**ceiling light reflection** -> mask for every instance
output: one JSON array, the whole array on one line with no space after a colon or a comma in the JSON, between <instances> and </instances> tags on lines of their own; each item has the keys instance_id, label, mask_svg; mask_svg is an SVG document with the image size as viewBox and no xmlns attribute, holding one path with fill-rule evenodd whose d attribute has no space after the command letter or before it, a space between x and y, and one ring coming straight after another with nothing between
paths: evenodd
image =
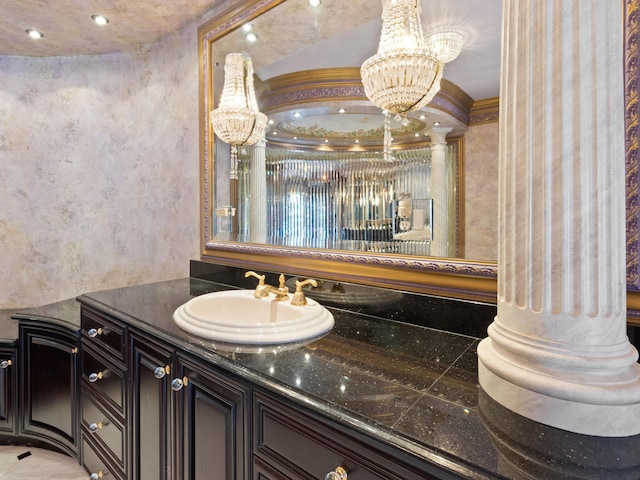
<instances>
[{"instance_id":1,"label":"ceiling light reflection","mask_svg":"<svg viewBox=\"0 0 640 480\"><path fill-rule=\"evenodd\" d=\"M39 39L44 37L44 34L34 29L27 29L26 32L32 39Z\"/></svg>"},{"instance_id":2,"label":"ceiling light reflection","mask_svg":"<svg viewBox=\"0 0 640 480\"><path fill-rule=\"evenodd\" d=\"M110 20L106 17L102 15L92 15L91 17L94 22L98 25L103 26L108 24Z\"/></svg>"}]
</instances>

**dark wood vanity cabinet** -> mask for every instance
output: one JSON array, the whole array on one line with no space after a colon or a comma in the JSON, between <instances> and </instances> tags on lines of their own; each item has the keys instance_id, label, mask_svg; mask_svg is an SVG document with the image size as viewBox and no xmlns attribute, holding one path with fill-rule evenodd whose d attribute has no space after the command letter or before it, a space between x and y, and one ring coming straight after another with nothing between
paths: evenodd
<instances>
[{"instance_id":1,"label":"dark wood vanity cabinet","mask_svg":"<svg viewBox=\"0 0 640 480\"><path fill-rule=\"evenodd\" d=\"M171 455L171 425L172 421L171 380L171 374L174 363L174 355L171 349L145 336L136 334L131 336L131 392L132 404L130 422L132 441L132 478L143 480L165 480L171 477L172 460Z\"/></svg>"},{"instance_id":2,"label":"dark wood vanity cabinet","mask_svg":"<svg viewBox=\"0 0 640 480\"><path fill-rule=\"evenodd\" d=\"M128 388L129 373L128 362L127 328L124 324L110 317L88 308L83 308L81 319L81 429L80 462L91 475L122 480L128 478L131 462L128 420L129 415Z\"/></svg>"},{"instance_id":3,"label":"dark wood vanity cabinet","mask_svg":"<svg viewBox=\"0 0 640 480\"><path fill-rule=\"evenodd\" d=\"M21 409L19 431L20 436L45 441L77 458L78 452L79 393L78 382L78 334L58 325L45 324L41 321L20 321L20 377L19 404Z\"/></svg>"},{"instance_id":4,"label":"dark wood vanity cabinet","mask_svg":"<svg viewBox=\"0 0 640 480\"><path fill-rule=\"evenodd\" d=\"M247 388L218 373L214 367L180 352L143 334L131 333L132 352L131 373L132 413L131 417L133 470L132 479L229 480L244 479L249 472L245 453L248 449L245 420L249 396Z\"/></svg>"},{"instance_id":5,"label":"dark wood vanity cabinet","mask_svg":"<svg viewBox=\"0 0 640 480\"><path fill-rule=\"evenodd\" d=\"M7 435L15 435L16 423L17 389L17 352L16 348L10 347L0 347L0 434Z\"/></svg>"},{"instance_id":6,"label":"dark wood vanity cabinet","mask_svg":"<svg viewBox=\"0 0 640 480\"><path fill-rule=\"evenodd\" d=\"M162 338L83 305L82 322L82 375L80 460L90 474L118 480L292 480L341 479L338 469L343 468L349 480L421 480L461 477L447 475L425 462L309 409L261 384L250 382L240 373L234 373L171 343L170 339Z\"/></svg>"},{"instance_id":7,"label":"dark wood vanity cabinet","mask_svg":"<svg viewBox=\"0 0 640 480\"><path fill-rule=\"evenodd\" d=\"M349 480L435 480L440 477L430 475L423 470L416 470L410 465L400 461L390 448L384 448L382 444L377 446L370 440L361 438L328 420L320 420L317 416L311 415L292 403L284 401L266 393L256 392L254 396L253 416L254 434L254 480L307 479L340 479L338 472L342 469Z\"/></svg>"},{"instance_id":8,"label":"dark wood vanity cabinet","mask_svg":"<svg viewBox=\"0 0 640 480\"><path fill-rule=\"evenodd\" d=\"M179 355L174 383L176 406L176 442L175 447L177 463L176 478L187 480L232 480L249 478L249 421L245 414L250 411L250 391L248 387L234 380L209 366L184 355Z\"/></svg>"},{"instance_id":9,"label":"dark wood vanity cabinet","mask_svg":"<svg viewBox=\"0 0 640 480\"><path fill-rule=\"evenodd\" d=\"M249 388L234 381L206 362L196 359L149 334L128 327L116 319L83 306L82 321L82 377L81 414L82 422L80 460L89 472L106 478L146 480L242 480L249 476L249 447L246 416L250 399Z\"/></svg>"}]
</instances>

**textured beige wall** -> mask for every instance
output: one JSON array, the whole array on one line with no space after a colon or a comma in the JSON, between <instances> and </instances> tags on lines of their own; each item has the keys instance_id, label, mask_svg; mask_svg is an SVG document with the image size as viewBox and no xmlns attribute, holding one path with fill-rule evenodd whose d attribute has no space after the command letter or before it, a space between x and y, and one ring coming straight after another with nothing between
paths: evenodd
<instances>
[{"instance_id":1,"label":"textured beige wall","mask_svg":"<svg viewBox=\"0 0 640 480\"><path fill-rule=\"evenodd\" d=\"M498 122L493 122L470 127L465 135L464 143L465 147L464 165L465 175L465 257L471 259L487 260L496 261L498 242L497 234L498 224Z\"/></svg>"},{"instance_id":2,"label":"textured beige wall","mask_svg":"<svg viewBox=\"0 0 640 480\"><path fill-rule=\"evenodd\" d=\"M0 56L0 308L21 308L49 303L94 290L188 276L189 259L199 257L199 214L198 69L197 22L137 52L94 56L39 58Z\"/></svg>"}]
</instances>

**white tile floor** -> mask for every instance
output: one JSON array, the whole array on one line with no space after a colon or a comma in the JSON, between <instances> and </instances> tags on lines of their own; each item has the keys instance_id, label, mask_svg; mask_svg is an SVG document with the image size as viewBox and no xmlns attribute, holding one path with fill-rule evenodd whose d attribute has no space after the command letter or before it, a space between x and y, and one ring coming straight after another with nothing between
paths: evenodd
<instances>
[{"instance_id":1,"label":"white tile floor","mask_svg":"<svg viewBox=\"0 0 640 480\"><path fill-rule=\"evenodd\" d=\"M0 446L0 480L87 480L89 476L76 460L64 455L42 449L30 447ZM28 451L32 455L24 456Z\"/></svg>"}]
</instances>

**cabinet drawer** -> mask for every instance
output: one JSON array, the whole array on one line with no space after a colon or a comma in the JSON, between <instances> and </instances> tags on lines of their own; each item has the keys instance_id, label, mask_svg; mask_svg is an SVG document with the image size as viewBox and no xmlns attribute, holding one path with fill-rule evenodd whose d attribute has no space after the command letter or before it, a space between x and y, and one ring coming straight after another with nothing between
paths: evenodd
<instances>
[{"instance_id":1,"label":"cabinet drawer","mask_svg":"<svg viewBox=\"0 0 640 480\"><path fill-rule=\"evenodd\" d=\"M81 462L84 467L89 473L89 475L96 474L98 478L102 478L112 480L125 480L126 476L115 467L116 466L109 465L109 462L105 460L102 454L98 453L98 448L90 442L83 432L81 442Z\"/></svg>"},{"instance_id":2,"label":"cabinet drawer","mask_svg":"<svg viewBox=\"0 0 640 480\"><path fill-rule=\"evenodd\" d=\"M284 478L295 478L312 479L325 478L328 473L340 466L346 470L349 480L424 480L437 477L424 476L424 472L415 471L395 458L382 451L373 448L368 444L345 433L344 429L339 430L267 395L256 392L254 399L254 453L257 459L261 459L277 469ZM270 478L264 469L261 478Z\"/></svg>"},{"instance_id":3,"label":"cabinet drawer","mask_svg":"<svg viewBox=\"0 0 640 480\"><path fill-rule=\"evenodd\" d=\"M86 348L82 348L82 372L83 388L87 388L95 390L97 396L103 399L118 413L124 417L125 410L126 375L120 366L103 358L96 353Z\"/></svg>"},{"instance_id":4,"label":"cabinet drawer","mask_svg":"<svg viewBox=\"0 0 640 480\"><path fill-rule=\"evenodd\" d=\"M114 320L103 315L98 314L83 306L81 320L83 342L94 345L107 351L120 360L124 360L126 345L125 331L124 327Z\"/></svg>"},{"instance_id":5,"label":"cabinet drawer","mask_svg":"<svg viewBox=\"0 0 640 480\"><path fill-rule=\"evenodd\" d=\"M93 438L95 442L101 445L115 460L123 471L126 464L126 439L125 428L109 414L102 409L97 401L84 389L81 396L82 420L82 425L89 437Z\"/></svg>"}]
</instances>

